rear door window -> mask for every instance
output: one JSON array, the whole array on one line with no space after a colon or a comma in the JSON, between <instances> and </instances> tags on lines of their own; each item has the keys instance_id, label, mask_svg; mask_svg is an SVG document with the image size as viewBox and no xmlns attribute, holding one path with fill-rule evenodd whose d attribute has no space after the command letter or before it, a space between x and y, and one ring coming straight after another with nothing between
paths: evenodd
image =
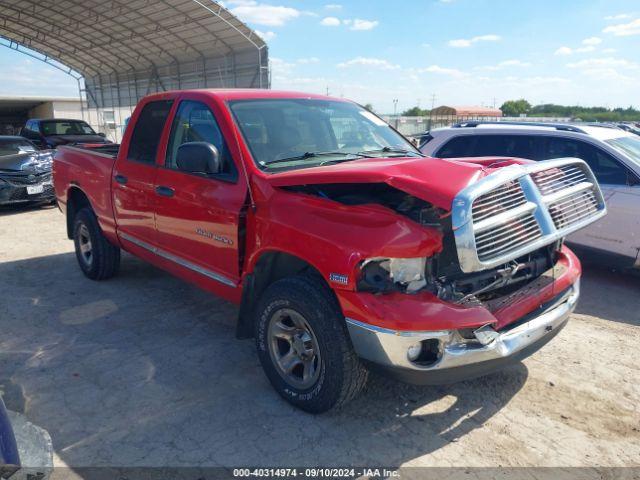
<instances>
[{"instance_id":1,"label":"rear door window","mask_svg":"<svg viewBox=\"0 0 640 480\"><path fill-rule=\"evenodd\" d=\"M144 163L151 164L155 163L156 156L162 133L173 103L173 100L164 100L160 101L156 101L146 104L137 120L130 142L127 157L128 160Z\"/></svg>"}]
</instances>

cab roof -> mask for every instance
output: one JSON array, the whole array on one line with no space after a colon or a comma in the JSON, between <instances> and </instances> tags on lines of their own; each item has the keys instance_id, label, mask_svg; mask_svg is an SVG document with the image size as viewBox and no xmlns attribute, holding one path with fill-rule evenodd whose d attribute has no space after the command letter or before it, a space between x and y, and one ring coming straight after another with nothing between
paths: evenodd
<instances>
[{"instance_id":1,"label":"cab roof","mask_svg":"<svg viewBox=\"0 0 640 480\"><path fill-rule=\"evenodd\" d=\"M301 99L313 99L328 100L346 102L351 102L343 98L337 98L316 94L301 92L278 90L246 88L231 88L227 89L192 89L186 90L161 92L150 96L153 97L162 97L180 95L192 93L207 94L225 101L234 100L269 99L284 99L288 98Z\"/></svg>"}]
</instances>

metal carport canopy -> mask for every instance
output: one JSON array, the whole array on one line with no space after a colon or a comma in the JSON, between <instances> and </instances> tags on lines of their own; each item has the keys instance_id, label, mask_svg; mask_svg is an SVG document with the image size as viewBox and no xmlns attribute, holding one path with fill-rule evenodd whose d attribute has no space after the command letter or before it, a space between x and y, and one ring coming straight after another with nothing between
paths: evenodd
<instances>
[{"instance_id":1,"label":"metal carport canopy","mask_svg":"<svg viewBox=\"0 0 640 480\"><path fill-rule=\"evenodd\" d=\"M100 108L133 105L143 96L152 92L173 89L215 87L243 87L266 88L269 81L267 48L265 42L252 30L219 4L209 0L3 0L0 9L0 35L9 41L12 48L26 47L44 56L45 61L54 60L83 76L89 106Z\"/></svg>"}]
</instances>

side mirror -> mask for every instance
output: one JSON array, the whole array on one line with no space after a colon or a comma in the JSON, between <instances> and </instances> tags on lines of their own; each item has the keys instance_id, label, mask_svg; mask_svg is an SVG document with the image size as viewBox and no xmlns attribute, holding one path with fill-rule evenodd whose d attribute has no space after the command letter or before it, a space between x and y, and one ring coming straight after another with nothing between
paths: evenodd
<instances>
[{"instance_id":1,"label":"side mirror","mask_svg":"<svg viewBox=\"0 0 640 480\"><path fill-rule=\"evenodd\" d=\"M103 132L98 132L98 136L105 138L106 138L106 134Z\"/></svg>"},{"instance_id":2,"label":"side mirror","mask_svg":"<svg viewBox=\"0 0 640 480\"><path fill-rule=\"evenodd\" d=\"M214 145L206 142L191 142L182 144L178 149L176 163L179 169L190 173L213 174L217 174L221 172L220 158L218 150Z\"/></svg>"}]
</instances>

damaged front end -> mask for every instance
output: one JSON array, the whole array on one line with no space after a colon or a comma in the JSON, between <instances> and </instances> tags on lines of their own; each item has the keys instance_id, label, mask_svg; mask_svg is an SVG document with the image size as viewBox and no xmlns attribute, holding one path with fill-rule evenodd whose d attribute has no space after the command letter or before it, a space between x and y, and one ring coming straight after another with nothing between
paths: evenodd
<instances>
[{"instance_id":1,"label":"damaged front end","mask_svg":"<svg viewBox=\"0 0 640 480\"><path fill-rule=\"evenodd\" d=\"M388 183L364 184L321 184L284 187L289 190L322 198L345 205L383 207L411 220L428 230L438 230L442 247L425 256L395 254L365 256L356 263L354 290L338 292L354 347L363 360L392 371L400 379L414 383L440 383L478 376L528 356L547 342L565 325L578 300L580 265L574 254L562 244L566 235L602 217L606 212L603 198L592 172L584 162L575 158L504 167L462 189L453 199L450 211L396 188Z\"/></svg>"},{"instance_id":2,"label":"damaged front end","mask_svg":"<svg viewBox=\"0 0 640 480\"><path fill-rule=\"evenodd\" d=\"M6 205L33 202L50 202L55 199L55 195L52 182L52 165L53 155L51 151L32 152L0 156L0 205Z\"/></svg>"},{"instance_id":3,"label":"damaged front end","mask_svg":"<svg viewBox=\"0 0 640 480\"><path fill-rule=\"evenodd\" d=\"M562 243L558 241L496 267L478 272L466 273L461 270L458 260L450 212L434 206L430 203L385 184L324 184L287 187L289 191L313 195L346 205L380 205L410 219L424 227L438 230L442 235L442 248L440 252L429 257L402 258L375 257L362 260L357 266L356 279L357 291L378 294L394 292L413 294L423 291L429 292L444 301L462 305L476 306L509 293L540 276L556 263Z\"/></svg>"}]
</instances>

